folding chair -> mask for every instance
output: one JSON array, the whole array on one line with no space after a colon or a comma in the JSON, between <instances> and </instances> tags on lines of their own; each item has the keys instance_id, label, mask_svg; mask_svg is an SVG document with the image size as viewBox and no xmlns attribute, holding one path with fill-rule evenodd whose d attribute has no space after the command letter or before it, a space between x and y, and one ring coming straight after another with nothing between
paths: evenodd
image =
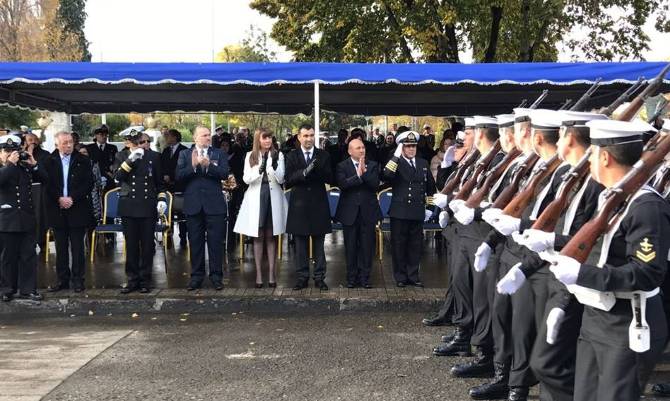
<instances>
[{"instance_id":1,"label":"folding chair","mask_svg":"<svg viewBox=\"0 0 670 401\"><path fill-rule=\"evenodd\" d=\"M116 219L119 218L118 213L118 206L120 194L120 188L114 188L105 193L103 201L103 223L95 227L91 234L91 238L90 259L92 264L94 261L96 240L98 234L112 233L114 234L123 232L122 224L116 224ZM124 255L125 253L125 243L124 245Z\"/></svg>"}]
</instances>

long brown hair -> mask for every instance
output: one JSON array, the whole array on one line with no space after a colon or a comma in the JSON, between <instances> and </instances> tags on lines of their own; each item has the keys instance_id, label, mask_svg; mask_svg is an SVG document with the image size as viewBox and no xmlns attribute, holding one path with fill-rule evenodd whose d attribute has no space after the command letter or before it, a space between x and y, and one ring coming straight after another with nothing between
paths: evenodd
<instances>
[{"instance_id":1,"label":"long brown hair","mask_svg":"<svg viewBox=\"0 0 670 401\"><path fill-rule=\"evenodd\" d=\"M273 132L269 129L261 127L255 130L253 140L253 145L249 161L251 168L259 164L261 157L261 148L260 141L261 137L273 136ZM273 158L277 158L273 151L272 145L269 151Z\"/></svg>"}]
</instances>

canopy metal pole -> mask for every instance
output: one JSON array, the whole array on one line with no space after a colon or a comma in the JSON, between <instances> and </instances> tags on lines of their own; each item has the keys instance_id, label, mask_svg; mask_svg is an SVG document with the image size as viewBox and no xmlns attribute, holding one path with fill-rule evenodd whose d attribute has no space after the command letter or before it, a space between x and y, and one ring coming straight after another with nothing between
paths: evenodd
<instances>
[{"instance_id":1,"label":"canopy metal pole","mask_svg":"<svg viewBox=\"0 0 670 401\"><path fill-rule=\"evenodd\" d=\"M214 113L210 113L210 124L211 128L210 131L213 135L215 131L215 115Z\"/></svg>"},{"instance_id":2,"label":"canopy metal pole","mask_svg":"<svg viewBox=\"0 0 670 401\"><path fill-rule=\"evenodd\" d=\"M384 116L385 126L383 135L386 136L386 135L389 131L388 119L388 115L386 115Z\"/></svg>"},{"instance_id":3,"label":"canopy metal pole","mask_svg":"<svg viewBox=\"0 0 670 401\"><path fill-rule=\"evenodd\" d=\"M318 149L320 146L320 99L319 82L314 82L314 119L315 141L315 145Z\"/></svg>"}]
</instances>

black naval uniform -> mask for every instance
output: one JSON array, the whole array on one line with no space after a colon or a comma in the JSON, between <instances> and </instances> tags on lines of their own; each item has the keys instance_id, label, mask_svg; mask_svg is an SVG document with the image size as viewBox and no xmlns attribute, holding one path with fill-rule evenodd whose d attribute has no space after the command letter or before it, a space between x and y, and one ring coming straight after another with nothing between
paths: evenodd
<instances>
[{"instance_id":1,"label":"black naval uniform","mask_svg":"<svg viewBox=\"0 0 670 401\"><path fill-rule=\"evenodd\" d=\"M423 223L425 218L426 202L426 197L435 194L435 182L429 168L428 162L418 157L414 158L414 168L411 164L402 154L400 158L393 156L384 169L382 175L383 180L392 185L392 191L393 195L389 212L391 229L392 259L395 283L412 285L420 283L419 272L419 266L421 255L421 245L423 237Z\"/></svg>"},{"instance_id":2,"label":"black naval uniform","mask_svg":"<svg viewBox=\"0 0 670 401\"><path fill-rule=\"evenodd\" d=\"M0 167L0 239L3 245L0 261L1 265L0 286L4 300L9 301L18 290L20 295L36 294L37 271L35 245L35 228L36 224L34 208L32 198L32 184L34 180L44 183L48 180L46 172L37 165L33 167L24 166L20 161L17 165L8 163Z\"/></svg>"},{"instance_id":3,"label":"black naval uniform","mask_svg":"<svg viewBox=\"0 0 670 401\"><path fill-rule=\"evenodd\" d=\"M121 164L115 175L115 179L121 184L118 212L122 219L127 254L126 259L127 290L141 289L149 289L151 284L151 276L153 257L155 247L154 236L157 218L157 201L167 201L163 191L163 184L159 154L151 150L145 150L143 155L139 160L131 161L127 158Z\"/></svg>"},{"instance_id":4,"label":"black naval uniform","mask_svg":"<svg viewBox=\"0 0 670 401\"><path fill-rule=\"evenodd\" d=\"M628 332L633 316L630 300L617 298L615 305L608 311L604 311L585 304L577 352L574 401L597 400L637 400L643 391L640 384L645 382L664 348L668 330L661 295L656 295L646 300L646 320L649 326L651 349L643 353L637 353L629 349ZM603 250L603 236L599 239L586 263L581 265L576 284L600 291L650 291L662 285L667 266L667 257L670 246L670 207L661 196L647 187L640 190L641 195L632 201L611 241L604 266L600 268L596 266Z\"/></svg>"}]
</instances>

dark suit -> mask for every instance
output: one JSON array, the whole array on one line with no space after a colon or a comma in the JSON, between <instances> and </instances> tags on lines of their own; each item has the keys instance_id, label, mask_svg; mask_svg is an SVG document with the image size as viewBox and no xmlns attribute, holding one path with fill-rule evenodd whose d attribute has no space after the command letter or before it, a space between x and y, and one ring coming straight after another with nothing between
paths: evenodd
<instances>
[{"instance_id":1,"label":"dark suit","mask_svg":"<svg viewBox=\"0 0 670 401\"><path fill-rule=\"evenodd\" d=\"M359 283L364 285L369 283L374 247L375 224L383 218L376 196L376 191L379 186L379 165L373 161L366 161L366 172L359 177L352 159L347 159L338 164L336 168L336 182L341 191L335 218L343 227L347 265L347 282L354 284Z\"/></svg>"},{"instance_id":2,"label":"dark suit","mask_svg":"<svg viewBox=\"0 0 670 401\"><path fill-rule=\"evenodd\" d=\"M1 266L0 285L3 294L12 294L19 290L21 294L28 294L36 291L35 214L32 199L32 185L33 179L44 182L48 181L44 169L38 166L36 170L17 165L8 164L0 168L0 239L3 245L2 253L0 257Z\"/></svg>"},{"instance_id":3,"label":"dark suit","mask_svg":"<svg viewBox=\"0 0 670 401\"><path fill-rule=\"evenodd\" d=\"M309 236L312 236L313 244L313 255L316 261L314 272L314 278L316 281L325 279L326 267L325 255L323 247L324 236L332 231L332 225L330 217L330 210L325 185L332 181L332 171L328 152L312 147L311 163L316 163L315 167L307 177L303 174L307 164L301 147L290 152L286 157L285 163L286 167L286 187L292 189L289 204L286 232L294 235L296 243L296 270L299 281L306 282L309 277L309 265L308 256Z\"/></svg>"},{"instance_id":4,"label":"dark suit","mask_svg":"<svg viewBox=\"0 0 670 401\"><path fill-rule=\"evenodd\" d=\"M197 150L193 147L180 153L177 167L176 178L179 183L184 186L184 210L187 220L188 234L191 247L191 287L200 287L205 275L205 240L208 245L210 280L215 283L222 281L223 277L222 265L223 261L222 255L223 235L225 227L227 208L221 182L227 178L229 173L228 158L221 150L209 147L207 151L210 161L209 167L205 170L199 165L194 169L192 163L192 152Z\"/></svg>"},{"instance_id":5,"label":"dark suit","mask_svg":"<svg viewBox=\"0 0 670 401\"><path fill-rule=\"evenodd\" d=\"M98 163L101 173L101 175L107 178L107 183L105 189L106 191L114 187L114 183L112 178L116 170L114 168L115 157L118 150L116 146L108 143L104 144L104 150L100 150L100 145L96 142L86 145L87 150L90 158L93 163Z\"/></svg>"},{"instance_id":6,"label":"dark suit","mask_svg":"<svg viewBox=\"0 0 670 401\"><path fill-rule=\"evenodd\" d=\"M398 158L394 156L384 169L382 178L392 186L392 199L389 212L391 228L392 256L395 281L412 284L419 281L419 267L423 234L423 222L425 218L426 202L426 197L435 194L435 183L429 168L428 162L419 157L415 157L415 168L403 157ZM397 164L397 169L389 168L393 161Z\"/></svg>"},{"instance_id":7,"label":"dark suit","mask_svg":"<svg viewBox=\"0 0 670 401\"><path fill-rule=\"evenodd\" d=\"M158 201L165 200L164 188L159 154L151 150L145 150L142 158L134 161L127 159L122 162L114 177L119 183L121 187L119 196L118 213L122 218L123 229L126 245L126 259L125 268L128 281L128 288L151 288L151 274L155 247L154 242L154 235L157 218L156 206Z\"/></svg>"},{"instance_id":8,"label":"dark suit","mask_svg":"<svg viewBox=\"0 0 670 401\"><path fill-rule=\"evenodd\" d=\"M169 177L169 181L165 185L166 189L174 194L183 191L183 187L181 185L177 185L176 178L176 171L179 154L183 151L189 149L180 143L176 144L174 152L172 152L172 147L166 145L166 148L162 151L160 161L161 159L161 168L163 175ZM178 216L181 221L179 224L179 235L182 241L185 241L187 237L187 228L182 216Z\"/></svg>"},{"instance_id":9,"label":"dark suit","mask_svg":"<svg viewBox=\"0 0 670 401\"><path fill-rule=\"evenodd\" d=\"M49 176L49 180L46 186L46 209L48 226L53 229L56 242L56 267L59 284L66 288L70 286L70 279L75 287L83 288L85 264L84 239L86 229L94 224L91 195L94 183L90 159L75 151L70 157L67 180L67 196L72 198L73 204L69 209L63 209L59 206L58 199L63 196L64 182L62 159L59 153L52 155L45 160L44 166ZM72 266L71 271L69 258L70 246L72 253Z\"/></svg>"}]
</instances>

